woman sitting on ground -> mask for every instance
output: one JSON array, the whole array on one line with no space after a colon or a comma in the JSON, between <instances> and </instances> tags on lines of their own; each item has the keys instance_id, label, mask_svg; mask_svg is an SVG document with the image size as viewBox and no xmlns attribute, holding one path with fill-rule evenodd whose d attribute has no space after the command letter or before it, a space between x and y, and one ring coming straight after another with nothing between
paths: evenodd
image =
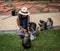
<instances>
[{"instance_id":1,"label":"woman sitting on ground","mask_svg":"<svg viewBox=\"0 0 60 51\"><path fill-rule=\"evenodd\" d=\"M19 11L19 14L17 20L17 24L19 28L20 36L21 39L23 39L25 35L25 33L31 34L30 33L28 25L29 21L30 23L30 18L29 14L30 14L27 9L28 8L25 7L21 8L21 11Z\"/></svg>"}]
</instances>

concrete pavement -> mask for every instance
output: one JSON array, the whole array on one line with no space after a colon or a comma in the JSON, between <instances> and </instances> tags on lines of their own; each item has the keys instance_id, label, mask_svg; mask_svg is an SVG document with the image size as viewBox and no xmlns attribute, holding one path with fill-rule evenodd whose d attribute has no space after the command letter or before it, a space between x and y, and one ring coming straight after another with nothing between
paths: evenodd
<instances>
[{"instance_id":1,"label":"concrete pavement","mask_svg":"<svg viewBox=\"0 0 60 51\"><path fill-rule=\"evenodd\" d=\"M11 16L11 15L0 15L0 34L1 34L1 32L4 32L7 31L8 32L8 31L12 31L13 32L14 31L15 33L16 31L14 31L14 30L19 30L18 26L17 27L16 18L17 18L17 16ZM40 14L30 14L30 18L31 20L30 21L36 22L37 25L38 26L39 20L43 20L46 21L48 17L51 17L54 23L54 25L53 26L60 26L60 12L57 12L57 13L40 13ZM13 30L13 31L12 30Z\"/></svg>"}]
</instances>

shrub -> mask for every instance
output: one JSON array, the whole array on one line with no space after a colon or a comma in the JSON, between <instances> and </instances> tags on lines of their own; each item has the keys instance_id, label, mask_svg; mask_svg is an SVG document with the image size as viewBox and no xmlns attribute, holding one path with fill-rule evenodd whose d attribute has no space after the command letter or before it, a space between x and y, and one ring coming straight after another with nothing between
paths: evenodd
<instances>
[{"instance_id":1,"label":"shrub","mask_svg":"<svg viewBox=\"0 0 60 51\"><path fill-rule=\"evenodd\" d=\"M13 7L13 4L10 4L10 3L5 6L9 7Z\"/></svg>"}]
</instances>

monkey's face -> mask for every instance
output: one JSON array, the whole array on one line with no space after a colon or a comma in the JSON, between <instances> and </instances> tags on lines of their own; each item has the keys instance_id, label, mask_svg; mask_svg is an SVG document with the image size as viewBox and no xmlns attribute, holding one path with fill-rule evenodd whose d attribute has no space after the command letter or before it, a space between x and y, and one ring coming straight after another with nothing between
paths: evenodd
<instances>
[{"instance_id":1,"label":"monkey's face","mask_svg":"<svg viewBox=\"0 0 60 51\"><path fill-rule=\"evenodd\" d=\"M29 38L29 34L25 34L25 39Z\"/></svg>"},{"instance_id":2,"label":"monkey's face","mask_svg":"<svg viewBox=\"0 0 60 51\"><path fill-rule=\"evenodd\" d=\"M29 34L25 34L24 40L25 42L30 38Z\"/></svg>"}]
</instances>

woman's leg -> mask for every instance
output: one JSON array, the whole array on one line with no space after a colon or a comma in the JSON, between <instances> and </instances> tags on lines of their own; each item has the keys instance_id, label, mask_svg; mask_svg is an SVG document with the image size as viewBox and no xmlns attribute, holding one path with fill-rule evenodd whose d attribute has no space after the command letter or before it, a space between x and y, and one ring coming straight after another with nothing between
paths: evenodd
<instances>
[{"instance_id":1,"label":"woman's leg","mask_svg":"<svg viewBox=\"0 0 60 51\"><path fill-rule=\"evenodd\" d=\"M36 30L32 31L34 30L30 31L31 33L29 34L31 34L35 37L39 36L38 35L38 31Z\"/></svg>"},{"instance_id":2,"label":"woman's leg","mask_svg":"<svg viewBox=\"0 0 60 51\"><path fill-rule=\"evenodd\" d=\"M38 35L37 31L36 30L32 32L32 35L35 37L39 36Z\"/></svg>"},{"instance_id":3,"label":"woman's leg","mask_svg":"<svg viewBox=\"0 0 60 51\"><path fill-rule=\"evenodd\" d=\"M25 35L23 31L23 30L20 29L19 31L20 35L19 35L21 39L23 39Z\"/></svg>"}]
</instances>

